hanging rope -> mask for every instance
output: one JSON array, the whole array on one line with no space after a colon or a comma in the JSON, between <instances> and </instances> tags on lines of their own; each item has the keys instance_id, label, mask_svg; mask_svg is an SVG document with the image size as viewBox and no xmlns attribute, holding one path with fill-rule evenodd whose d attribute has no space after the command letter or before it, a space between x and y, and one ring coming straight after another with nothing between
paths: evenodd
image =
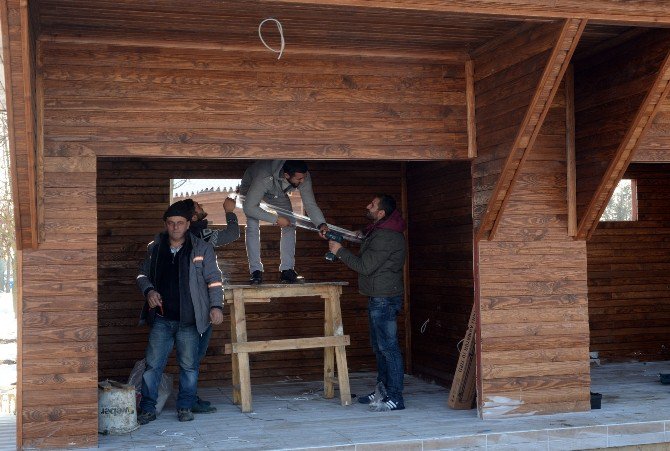
<instances>
[{"instance_id":1,"label":"hanging rope","mask_svg":"<svg viewBox=\"0 0 670 451\"><path fill-rule=\"evenodd\" d=\"M258 29L258 34L261 41L266 48L275 53L278 53L278 59L280 59L283 53L285 46L285 41L283 33L282 24L276 19L272 18L268 18L260 22ZM269 46L265 41L262 36L262 27L264 23L270 21L275 23L280 34L281 42L280 50L277 50Z\"/></svg>"}]
</instances>

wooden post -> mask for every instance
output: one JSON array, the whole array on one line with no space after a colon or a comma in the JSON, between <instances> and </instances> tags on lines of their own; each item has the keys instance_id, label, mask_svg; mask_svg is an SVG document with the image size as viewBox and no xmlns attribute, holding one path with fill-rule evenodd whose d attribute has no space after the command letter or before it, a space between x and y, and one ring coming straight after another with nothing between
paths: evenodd
<instances>
[{"instance_id":1,"label":"wooden post","mask_svg":"<svg viewBox=\"0 0 670 451\"><path fill-rule=\"evenodd\" d=\"M566 158L567 180L567 203L568 211L567 232L568 236L575 237L577 232L576 166L575 131L575 110L574 87L574 66L571 64L565 74L565 94L566 116Z\"/></svg>"},{"instance_id":2,"label":"wooden post","mask_svg":"<svg viewBox=\"0 0 670 451\"><path fill-rule=\"evenodd\" d=\"M346 357L346 351L344 345L335 346L335 355L337 363L337 371L341 402L342 406L351 405L351 397L348 374L348 369ZM330 297L330 307L332 322L333 336L344 336L340 302L341 286L329 287Z\"/></svg>"},{"instance_id":3,"label":"wooden post","mask_svg":"<svg viewBox=\"0 0 670 451\"><path fill-rule=\"evenodd\" d=\"M330 399L334 397L334 375L335 355L334 347L326 347L324 350L324 396L326 399ZM334 335L334 328L332 304L332 298L327 294L324 298L324 336L326 337Z\"/></svg>"},{"instance_id":4,"label":"wooden post","mask_svg":"<svg viewBox=\"0 0 670 451\"><path fill-rule=\"evenodd\" d=\"M238 406L241 402L239 368L238 354L236 353L232 353L231 360L232 377L233 399L233 403ZM233 304L230 309L231 338L231 343L237 343L237 334L236 319L237 317L235 305ZM234 297L234 291L233 293L233 299Z\"/></svg>"},{"instance_id":5,"label":"wooden post","mask_svg":"<svg viewBox=\"0 0 670 451\"><path fill-rule=\"evenodd\" d=\"M250 374L249 357L248 352L238 352L238 364L241 408L242 412L251 412L251 391ZM247 339L246 322L244 300L244 289L233 290L234 296L233 310L235 310L236 332L236 343L246 343Z\"/></svg>"}]
</instances>

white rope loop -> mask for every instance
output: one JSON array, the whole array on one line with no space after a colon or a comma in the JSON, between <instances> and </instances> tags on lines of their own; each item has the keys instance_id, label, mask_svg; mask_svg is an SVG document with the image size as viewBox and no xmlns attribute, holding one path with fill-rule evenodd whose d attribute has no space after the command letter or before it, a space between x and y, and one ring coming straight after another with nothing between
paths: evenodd
<instances>
[{"instance_id":1,"label":"white rope loop","mask_svg":"<svg viewBox=\"0 0 670 451\"><path fill-rule=\"evenodd\" d=\"M266 48L271 51L279 54L277 59L280 59L283 53L285 46L285 41L282 26L279 20L272 18L268 18L260 22L258 29L258 34L261 41ZM267 21L271 21L275 23L279 32L281 40L281 46L279 51L269 46L265 41L262 36L262 27Z\"/></svg>"}]
</instances>

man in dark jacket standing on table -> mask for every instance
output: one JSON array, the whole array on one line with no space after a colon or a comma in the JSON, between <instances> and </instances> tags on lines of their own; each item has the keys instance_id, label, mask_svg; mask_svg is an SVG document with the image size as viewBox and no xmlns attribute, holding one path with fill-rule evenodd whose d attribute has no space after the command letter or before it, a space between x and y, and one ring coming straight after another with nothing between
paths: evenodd
<instances>
[{"instance_id":1,"label":"man in dark jacket standing on table","mask_svg":"<svg viewBox=\"0 0 670 451\"><path fill-rule=\"evenodd\" d=\"M139 288L146 298L144 313L151 328L146 354L146 368L142 380L142 397L138 414L138 423L145 424L156 419L155 411L159 384L170 352L175 345L180 369L177 409L179 421L193 421L191 407L195 404L198 374L198 348L200 337L213 324L220 324L223 319L223 294L222 279L213 247L188 231L193 212L186 202L180 201L169 206L163 217L167 231L156 236L155 240L149 244L147 255L140 268L140 273L136 279Z\"/></svg>"},{"instance_id":2,"label":"man in dark jacket standing on table","mask_svg":"<svg viewBox=\"0 0 670 451\"><path fill-rule=\"evenodd\" d=\"M363 240L358 257L335 241L329 241L329 249L347 266L358 273L359 292L369 297L368 309L371 344L376 356L378 385L382 383L387 394L383 396L384 390L375 391L366 396L359 398L359 402L371 405L375 411L404 410L403 389L404 365L397 334L397 316L403 305L403 266L405 261L406 247L404 235L405 222L397 209L395 200L389 195L379 194L368 204L366 217L373 222L362 232Z\"/></svg>"}]
</instances>

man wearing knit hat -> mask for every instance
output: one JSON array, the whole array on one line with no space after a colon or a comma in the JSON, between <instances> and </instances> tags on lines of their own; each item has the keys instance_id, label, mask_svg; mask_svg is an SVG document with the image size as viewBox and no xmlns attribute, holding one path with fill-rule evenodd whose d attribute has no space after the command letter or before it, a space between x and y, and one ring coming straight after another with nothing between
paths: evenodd
<instances>
[{"instance_id":1,"label":"man wearing knit hat","mask_svg":"<svg viewBox=\"0 0 670 451\"><path fill-rule=\"evenodd\" d=\"M192 204L180 200L169 206L163 216L166 228L165 232L158 234L148 246L147 256L141 265L137 283L146 300L142 317L151 327L146 354L146 367L142 381L142 396L138 418L139 424L146 424L156 418L156 405L159 383L170 353L176 345L178 364L180 368L177 408L179 421L190 421L194 419L191 407L195 404L198 373L198 345L201 334L205 333L211 324L220 324L223 319L223 298L222 279L213 246L188 231L193 214Z\"/></svg>"}]
</instances>

